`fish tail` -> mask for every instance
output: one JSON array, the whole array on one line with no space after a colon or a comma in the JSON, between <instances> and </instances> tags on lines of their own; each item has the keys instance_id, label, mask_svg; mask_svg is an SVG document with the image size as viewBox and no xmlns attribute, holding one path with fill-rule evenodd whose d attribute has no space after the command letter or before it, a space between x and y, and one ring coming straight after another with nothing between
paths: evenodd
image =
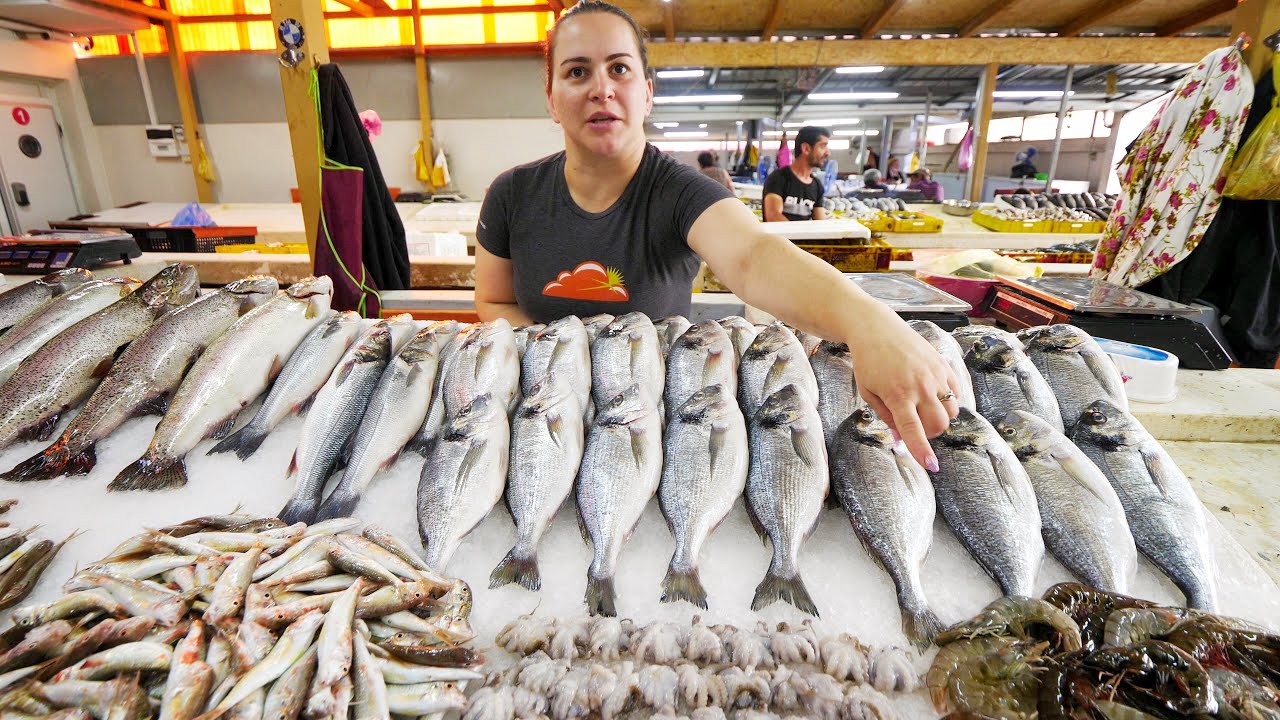
<instances>
[{"instance_id":1,"label":"fish tail","mask_svg":"<svg viewBox=\"0 0 1280 720\"><path fill-rule=\"evenodd\" d=\"M96 466L95 444L90 444L78 452L71 452L66 443L59 441L43 451L17 465L6 473L0 475L0 479L11 481L30 481L51 479L65 475L87 474Z\"/></svg>"},{"instance_id":2,"label":"fish tail","mask_svg":"<svg viewBox=\"0 0 1280 720\"><path fill-rule=\"evenodd\" d=\"M928 649L937 635L944 630L945 626L928 605L912 608L902 605L902 628L906 637L914 643L922 652Z\"/></svg>"},{"instance_id":3,"label":"fish tail","mask_svg":"<svg viewBox=\"0 0 1280 720\"><path fill-rule=\"evenodd\" d=\"M679 570L674 565L669 568L662 584L663 592L660 601L665 603L683 600L703 609L708 609L706 592L700 581L697 569Z\"/></svg>"},{"instance_id":4,"label":"fish tail","mask_svg":"<svg viewBox=\"0 0 1280 720\"><path fill-rule=\"evenodd\" d=\"M182 487L187 484L188 478L184 460L180 458L174 459L157 459L147 454L120 472L107 488L112 491L134 490L158 491Z\"/></svg>"},{"instance_id":5,"label":"fish tail","mask_svg":"<svg viewBox=\"0 0 1280 720\"><path fill-rule=\"evenodd\" d=\"M616 618L616 596L612 577L597 577L589 572L585 599L590 614Z\"/></svg>"},{"instance_id":6,"label":"fish tail","mask_svg":"<svg viewBox=\"0 0 1280 720\"><path fill-rule=\"evenodd\" d=\"M294 496L276 516L288 525L296 524L300 521L309 524L314 523L318 508L315 503Z\"/></svg>"},{"instance_id":7,"label":"fish tail","mask_svg":"<svg viewBox=\"0 0 1280 720\"><path fill-rule=\"evenodd\" d=\"M804 612L819 618L818 611L810 596L801 576L798 572L791 577L784 577L777 573L772 564L764 579L757 588L752 603L752 610L759 610L779 600L785 601Z\"/></svg>"},{"instance_id":8,"label":"fish tail","mask_svg":"<svg viewBox=\"0 0 1280 720\"><path fill-rule=\"evenodd\" d=\"M361 500L361 496L357 493L351 492L340 485L325 499L316 512L314 520L319 521L340 518L352 517L355 509Z\"/></svg>"},{"instance_id":9,"label":"fish tail","mask_svg":"<svg viewBox=\"0 0 1280 720\"><path fill-rule=\"evenodd\" d=\"M267 434L257 431L252 422L214 445L206 454L211 455L217 453L234 452L240 460L246 460L257 451L265 439Z\"/></svg>"},{"instance_id":10,"label":"fish tail","mask_svg":"<svg viewBox=\"0 0 1280 720\"><path fill-rule=\"evenodd\" d=\"M540 591L541 582L536 554L519 552L517 548L512 548L490 574L490 589L501 587L508 584L515 583L531 591Z\"/></svg>"},{"instance_id":11,"label":"fish tail","mask_svg":"<svg viewBox=\"0 0 1280 720\"><path fill-rule=\"evenodd\" d=\"M1207 579L1204 584L1181 587L1187 601L1187 607L1212 613L1218 611L1218 602L1216 588L1211 584L1213 579Z\"/></svg>"}]
</instances>

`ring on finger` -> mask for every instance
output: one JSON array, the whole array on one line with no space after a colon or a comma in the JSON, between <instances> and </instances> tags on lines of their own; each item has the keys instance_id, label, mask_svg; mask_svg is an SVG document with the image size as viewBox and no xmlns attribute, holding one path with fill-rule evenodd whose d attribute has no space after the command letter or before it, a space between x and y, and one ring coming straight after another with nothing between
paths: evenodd
<instances>
[{"instance_id":1,"label":"ring on finger","mask_svg":"<svg viewBox=\"0 0 1280 720\"><path fill-rule=\"evenodd\" d=\"M952 401L956 399L955 393L951 391L947 391L938 395L938 399L943 402Z\"/></svg>"}]
</instances>

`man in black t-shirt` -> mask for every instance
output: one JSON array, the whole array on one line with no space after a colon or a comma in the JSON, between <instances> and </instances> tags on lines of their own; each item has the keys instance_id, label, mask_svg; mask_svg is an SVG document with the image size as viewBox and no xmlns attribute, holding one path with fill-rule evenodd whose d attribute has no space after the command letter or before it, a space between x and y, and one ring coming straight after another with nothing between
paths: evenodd
<instances>
[{"instance_id":1,"label":"man in black t-shirt","mask_svg":"<svg viewBox=\"0 0 1280 720\"><path fill-rule=\"evenodd\" d=\"M782 221L823 220L826 216L822 203L823 185L812 176L813 169L823 167L829 157L828 141L831 134L828 129L814 126L806 126L796 134L794 148L794 159L791 165L773 170L766 179L763 192L764 218L767 222Z\"/></svg>"}]
</instances>

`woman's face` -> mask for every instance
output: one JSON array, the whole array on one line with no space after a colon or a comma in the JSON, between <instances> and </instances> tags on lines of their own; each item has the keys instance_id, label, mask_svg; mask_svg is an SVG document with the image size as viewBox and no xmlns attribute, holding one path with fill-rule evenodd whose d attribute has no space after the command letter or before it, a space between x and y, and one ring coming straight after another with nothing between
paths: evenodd
<instances>
[{"instance_id":1,"label":"woman's face","mask_svg":"<svg viewBox=\"0 0 1280 720\"><path fill-rule=\"evenodd\" d=\"M556 30L548 105L553 120L564 128L568 141L596 155L609 158L644 143L644 122L652 109L653 88L642 69L639 46L631 27L622 19L608 13L590 13L576 17Z\"/></svg>"}]
</instances>

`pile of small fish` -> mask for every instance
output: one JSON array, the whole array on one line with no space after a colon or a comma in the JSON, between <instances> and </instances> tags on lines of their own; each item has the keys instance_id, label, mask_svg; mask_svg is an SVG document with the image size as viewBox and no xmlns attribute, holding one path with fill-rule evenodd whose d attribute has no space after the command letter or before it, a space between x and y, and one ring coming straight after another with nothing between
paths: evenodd
<instances>
[{"instance_id":1,"label":"pile of small fish","mask_svg":"<svg viewBox=\"0 0 1280 720\"><path fill-rule=\"evenodd\" d=\"M1048 589L1042 600L1024 597L1005 597L994 602L975 618L946 630L936 638L941 648L925 679L937 711L972 718L1063 718L1086 720L1097 718L1182 718L1263 719L1280 717L1280 638L1242 621L1187 609L1162 607L1150 602L1066 582Z\"/></svg>"},{"instance_id":2,"label":"pile of small fish","mask_svg":"<svg viewBox=\"0 0 1280 720\"><path fill-rule=\"evenodd\" d=\"M44 716L64 707L89 711L65 717L140 719L295 718L390 718L392 713L414 716L466 708L461 684L483 678L474 670L484 659L469 647L471 595L465 583L435 574L402 542L379 528L346 518L307 526L234 514L199 518L129 538L104 559L82 569L63 586L66 594L50 603L23 607L13 611L14 625L0 634L0 710L8 717Z\"/></svg>"},{"instance_id":3,"label":"pile of small fish","mask_svg":"<svg viewBox=\"0 0 1280 720\"><path fill-rule=\"evenodd\" d=\"M47 540L37 540L31 537L38 528L32 527L0 538L0 610L12 607L27 597L36 586L44 572L74 534L57 543ZM18 501L10 499L0 502L0 514L7 512ZM8 527L9 523L5 522L2 527Z\"/></svg>"},{"instance_id":4,"label":"pile of small fish","mask_svg":"<svg viewBox=\"0 0 1280 720\"><path fill-rule=\"evenodd\" d=\"M848 634L820 638L810 622L794 627L782 622L774 629L760 623L756 630L705 624L696 615L690 625L659 622L643 627L614 617L566 620L523 615L497 634L496 644L521 658L512 667L491 671L484 686L473 695L466 718L511 717L550 717L556 720L590 716L681 717L681 711L701 720L733 717L892 718L896 716L885 693L911 693L921 686L913 653L894 647L871 650Z\"/></svg>"}]
</instances>

